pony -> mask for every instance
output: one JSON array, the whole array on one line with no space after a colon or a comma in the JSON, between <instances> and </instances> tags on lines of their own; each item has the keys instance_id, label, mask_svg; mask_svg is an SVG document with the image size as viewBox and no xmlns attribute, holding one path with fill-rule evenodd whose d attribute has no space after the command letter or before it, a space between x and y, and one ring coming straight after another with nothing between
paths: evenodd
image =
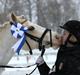
<instances>
[{"instance_id":1,"label":"pony","mask_svg":"<svg viewBox=\"0 0 80 75\"><path fill-rule=\"evenodd\" d=\"M12 23L14 21L21 23L24 27L29 27L27 28L31 27L34 29L30 31L27 32L31 35L34 35L32 37L35 36L39 38L42 36L46 29L46 28L43 27L37 24L35 24L26 19L25 19L23 15L21 16L16 16L16 15L12 13L11 15L11 19ZM51 29L51 36L52 40L51 38L52 44L53 49L54 48L58 48L59 46L62 42L61 41L60 43L58 42L62 40L58 37L61 37L60 34L57 33L57 31L52 31ZM30 37L27 37L28 42L29 42L32 49L38 48L38 43L32 39L30 39ZM43 43L50 43L50 33L49 32L45 33L45 34L43 38ZM24 48L25 50L29 50L28 46L27 48L25 44ZM49 48L48 44L46 47ZM57 42L56 40L57 38Z\"/></svg>"},{"instance_id":2,"label":"pony","mask_svg":"<svg viewBox=\"0 0 80 75\"><path fill-rule=\"evenodd\" d=\"M31 34L29 35L33 35L39 38L40 38L42 34L43 34L46 29L46 28L43 27L39 25L33 23L29 21L22 16L17 16L13 13L11 13L11 15L10 20L4 23L2 23L4 24L0 26L0 65L6 65L11 58L14 54L15 53L12 49L11 51L11 47L18 41L11 35L10 29L11 27L10 22L11 22L15 21L20 23L24 26L29 28L30 27L34 28L30 31L27 32ZM55 31L51 31L52 37L51 35L52 39L51 42L52 40L52 47L54 48L58 48L59 47L59 43L56 42L55 37L57 40L60 35ZM28 37L26 38L28 42L29 43L32 50L34 50L34 49L39 47L37 42L32 39ZM45 44L49 42L50 40L50 34L48 33L47 32L43 39L43 41ZM29 48L25 43L23 47L24 50L29 51ZM49 48L51 46L46 46L46 48ZM3 69L0 68L0 73ZM58 41L60 41L59 39Z\"/></svg>"}]
</instances>

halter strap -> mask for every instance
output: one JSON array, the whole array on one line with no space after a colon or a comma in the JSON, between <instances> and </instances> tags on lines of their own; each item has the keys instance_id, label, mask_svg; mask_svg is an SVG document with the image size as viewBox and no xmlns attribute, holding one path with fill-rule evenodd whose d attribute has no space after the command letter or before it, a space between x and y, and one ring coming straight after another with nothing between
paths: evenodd
<instances>
[{"instance_id":1,"label":"halter strap","mask_svg":"<svg viewBox=\"0 0 80 75\"><path fill-rule=\"evenodd\" d=\"M44 38L48 31L50 32L50 46L52 46L52 37L51 30L50 29L46 29L39 40L39 50L43 49L41 48L42 46L42 42Z\"/></svg>"},{"instance_id":2,"label":"halter strap","mask_svg":"<svg viewBox=\"0 0 80 75\"><path fill-rule=\"evenodd\" d=\"M50 32L50 46L52 46L52 37L51 30L50 29L46 29L40 38L32 35L26 32L25 33L26 36L37 42L38 42L39 51L40 50L42 49L42 42L44 38L48 31ZM31 53L32 53L32 49L27 40L26 39L26 44L27 44L29 48Z\"/></svg>"}]
</instances>

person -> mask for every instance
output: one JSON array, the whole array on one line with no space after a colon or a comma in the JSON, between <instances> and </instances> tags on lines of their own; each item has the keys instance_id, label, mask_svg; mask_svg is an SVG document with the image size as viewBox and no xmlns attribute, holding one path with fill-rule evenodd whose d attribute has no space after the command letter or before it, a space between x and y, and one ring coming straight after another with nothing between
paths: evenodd
<instances>
[{"instance_id":1,"label":"person","mask_svg":"<svg viewBox=\"0 0 80 75\"><path fill-rule=\"evenodd\" d=\"M62 26L59 27L62 28L64 30L62 36L59 38L61 38L61 42L63 42L59 45L59 49L57 54L57 58L55 63L52 69L49 68L49 67L44 60L43 57L39 56L36 62L37 64L40 75L80 75L80 21L75 20L72 20L68 21ZM58 42L58 39L55 40ZM59 41L60 43L60 40Z\"/></svg>"}]
</instances>

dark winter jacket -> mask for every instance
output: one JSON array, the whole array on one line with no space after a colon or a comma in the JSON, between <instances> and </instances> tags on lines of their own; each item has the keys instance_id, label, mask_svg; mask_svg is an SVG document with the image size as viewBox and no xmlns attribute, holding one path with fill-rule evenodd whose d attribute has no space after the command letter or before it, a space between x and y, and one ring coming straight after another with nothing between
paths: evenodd
<instances>
[{"instance_id":1,"label":"dark winter jacket","mask_svg":"<svg viewBox=\"0 0 80 75\"><path fill-rule=\"evenodd\" d=\"M78 44L73 47L69 47L61 46L59 50L57 55L57 59L55 63L56 67L56 72L53 72L49 74L50 69L46 64L46 63L43 64L39 66L38 67L40 74L41 75L80 75L80 44ZM59 70L60 63L63 63L63 67L60 69ZM51 58L51 60L52 60L52 59Z\"/></svg>"}]
</instances>

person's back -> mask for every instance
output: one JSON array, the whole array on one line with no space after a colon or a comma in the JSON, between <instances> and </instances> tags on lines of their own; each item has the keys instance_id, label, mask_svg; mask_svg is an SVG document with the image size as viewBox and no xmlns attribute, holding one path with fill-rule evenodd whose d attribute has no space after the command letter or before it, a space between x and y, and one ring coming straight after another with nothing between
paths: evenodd
<instances>
[{"instance_id":1,"label":"person's back","mask_svg":"<svg viewBox=\"0 0 80 75\"><path fill-rule=\"evenodd\" d=\"M62 46L59 51L57 57L56 64L55 62L56 68L56 74L59 75L80 75L80 44L78 45L73 46L75 47L68 47Z\"/></svg>"}]
</instances>

